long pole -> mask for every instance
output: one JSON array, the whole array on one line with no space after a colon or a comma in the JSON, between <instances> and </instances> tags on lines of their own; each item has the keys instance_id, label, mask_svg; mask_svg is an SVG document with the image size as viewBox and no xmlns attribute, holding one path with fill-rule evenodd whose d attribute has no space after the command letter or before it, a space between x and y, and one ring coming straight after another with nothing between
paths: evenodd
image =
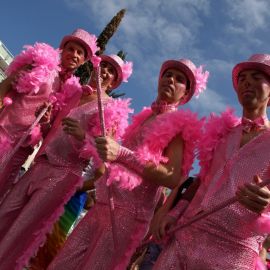
<instances>
[{"instance_id":1,"label":"long pole","mask_svg":"<svg viewBox=\"0 0 270 270\"><path fill-rule=\"evenodd\" d=\"M210 209L195 216L185 223L184 224L180 224L168 231L168 234L171 234L188 226L196 222L197 221L201 220L206 217L236 202L237 202L237 200L236 196L233 197L219 204L211 209ZM270 179L267 179L258 184L258 186L262 187L266 186L270 184Z\"/></svg>"},{"instance_id":2,"label":"long pole","mask_svg":"<svg viewBox=\"0 0 270 270\"><path fill-rule=\"evenodd\" d=\"M100 71L100 66L96 67L96 74L97 90L98 106L100 121L102 136L106 136L105 122L104 115L104 109L103 104L101 98L101 90ZM108 191L108 196L110 212L111 223L112 227L112 231L114 247L116 249L118 245L117 234L116 229L115 216L114 211L115 207L114 206L114 202L112 192L112 187L110 186L107 187ZM105 164L105 175L106 177L108 173L108 169L106 163Z\"/></svg>"}]
</instances>

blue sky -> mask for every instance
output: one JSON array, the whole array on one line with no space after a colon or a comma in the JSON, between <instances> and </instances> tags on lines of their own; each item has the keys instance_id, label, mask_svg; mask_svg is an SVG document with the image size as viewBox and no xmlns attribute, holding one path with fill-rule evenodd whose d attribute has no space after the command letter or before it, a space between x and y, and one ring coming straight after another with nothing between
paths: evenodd
<instances>
[{"instance_id":1,"label":"blue sky","mask_svg":"<svg viewBox=\"0 0 270 270\"><path fill-rule=\"evenodd\" d=\"M254 53L269 53L270 0L172 0L168 1L156 0L79 0L51 0L41 1L35 0L18 1L10 0L1 2L0 31L0 39L14 55L18 54L24 44L32 44L37 41L46 42L57 48L62 37L77 28L83 28L97 35L101 32L108 21L122 8L126 8L127 12L117 32L110 42L106 53L116 53L120 48L128 53L127 60L134 61L134 72L128 84L122 85L118 92L125 92L127 97L132 97L136 113L154 100L156 92L158 74L161 63L166 59L189 58L197 65L203 64L210 72L208 88L199 99L194 99L186 106L197 112L202 116L214 112L220 112L228 105L236 108L237 114L241 114L231 82L231 71L234 64L244 60Z\"/></svg>"}]
</instances>

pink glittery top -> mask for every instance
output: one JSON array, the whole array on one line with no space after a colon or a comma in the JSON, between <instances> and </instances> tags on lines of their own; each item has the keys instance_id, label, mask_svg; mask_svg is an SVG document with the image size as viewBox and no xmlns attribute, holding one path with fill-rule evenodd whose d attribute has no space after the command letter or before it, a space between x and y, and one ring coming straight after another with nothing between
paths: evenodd
<instances>
[{"instance_id":1,"label":"pink glittery top","mask_svg":"<svg viewBox=\"0 0 270 270\"><path fill-rule=\"evenodd\" d=\"M254 175L258 175L264 180L270 178L270 169L269 165L270 155L270 131L266 130L262 132L256 137L240 148L240 143L242 135L242 126L238 124L225 138L221 139L214 152L212 162L209 170L196 195L185 213L185 215L180 222L189 219L201 211L211 208L224 201L234 196L238 186L252 182ZM265 235L259 235L249 226L258 219L259 215L248 210L237 202L232 205L221 210L195 223L191 226L205 230L214 235L221 236L232 242L237 243L258 252L259 248L259 244L263 241Z\"/></svg>"}]
</instances>

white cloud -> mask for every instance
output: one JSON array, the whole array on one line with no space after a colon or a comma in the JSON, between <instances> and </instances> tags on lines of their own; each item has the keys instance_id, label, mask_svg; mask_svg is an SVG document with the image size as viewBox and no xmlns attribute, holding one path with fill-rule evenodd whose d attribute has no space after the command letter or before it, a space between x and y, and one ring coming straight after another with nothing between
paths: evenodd
<instances>
[{"instance_id":1,"label":"white cloud","mask_svg":"<svg viewBox=\"0 0 270 270\"><path fill-rule=\"evenodd\" d=\"M73 8L79 9L98 25L102 25L100 31L111 18L122 8L126 8L127 11L119 28L117 33L113 38L113 42L110 42L107 48L107 52L112 52L110 47L115 48L122 49L128 53L128 59L134 61L134 74L145 87L148 82L149 89L149 80L145 80L147 74L153 87L154 77L157 78L159 67L164 60L170 58L178 58L199 55L199 50L195 48L196 40L196 36L202 24L199 14L207 14L209 11L209 0L196 0L192 1L186 0L173 0L165 2L161 0L110 1L104 0L84 0L80 1L66 0L66 3Z\"/></svg>"},{"instance_id":2,"label":"white cloud","mask_svg":"<svg viewBox=\"0 0 270 270\"><path fill-rule=\"evenodd\" d=\"M270 2L267 0L238 0L230 1L232 0L227 0L228 8L228 16L232 19L232 23L228 25L230 31L236 34L240 34L251 33L259 29L262 29L268 25L269 12L270 6Z\"/></svg>"},{"instance_id":3,"label":"white cloud","mask_svg":"<svg viewBox=\"0 0 270 270\"><path fill-rule=\"evenodd\" d=\"M211 89L207 89L206 91L201 94L199 98L193 98L189 103L189 107L194 111L200 112L200 115L207 115L211 112L214 112L218 113L224 111L229 105L229 103L227 99L223 96L215 91Z\"/></svg>"}]
</instances>

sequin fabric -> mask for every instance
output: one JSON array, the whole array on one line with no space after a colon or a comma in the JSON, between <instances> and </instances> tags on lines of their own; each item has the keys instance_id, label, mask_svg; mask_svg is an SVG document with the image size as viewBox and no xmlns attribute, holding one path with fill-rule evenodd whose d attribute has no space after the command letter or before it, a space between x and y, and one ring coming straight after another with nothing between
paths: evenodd
<instances>
[{"instance_id":1,"label":"sequin fabric","mask_svg":"<svg viewBox=\"0 0 270 270\"><path fill-rule=\"evenodd\" d=\"M200 269L209 270L220 269L241 270L245 269L254 270L259 251L259 247L265 237L254 232L250 226L259 216L243 207L237 202L181 230L178 230L167 244L157 262L154 269L172 269L187 269L191 270ZM238 186L251 182L254 175L258 174L263 179L269 179L270 175L269 167L270 153L270 131L268 130L262 132L248 143L240 148L240 144L242 133L242 126L240 125L232 130L232 132L220 142L215 151L211 167L207 176L211 181L206 181L209 185L202 184L196 194L196 195L182 218L179 219L178 224L183 224L188 220L199 212L210 208L234 196Z\"/></svg>"},{"instance_id":2,"label":"sequin fabric","mask_svg":"<svg viewBox=\"0 0 270 270\"><path fill-rule=\"evenodd\" d=\"M48 100L49 95L54 88L59 86L55 83L53 84L49 83L43 85L37 95L27 95L18 93L14 91L10 93L13 103L3 109L0 113L0 164L3 164L11 151L36 118L35 113L37 108L41 106L44 102ZM26 142L17 153L15 153L12 159L2 170L0 176L0 200L9 189L18 174L21 167L31 152L29 146ZM3 148L5 149L3 154L1 150ZM11 143L7 143L8 140Z\"/></svg>"},{"instance_id":3,"label":"sequin fabric","mask_svg":"<svg viewBox=\"0 0 270 270\"><path fill-rule=\"evenodd\" d=\"M79 149L82 143L63 132L61 125L54 135L52 141L46 146L42 155L39 155L35 164L22 178L13 188L4 201L0 208L0 217L1 221L0 226L0 260L1 270L20 269L20 267L25 266L30 258L36 252L38 248L46 239L46 234L51 230L54 223L64 211L64 206L75 192L82 184L81 174L83 169L87 164L86 160L79 158ZM68 116L77 119L84 128L87 126L88 120L94 113L97 117L98 110L96 101L72 109Z\"/></svg>"},{"instance_id":4,"label":"sequin fabric","mask_svg":"<svg viewBox=\"0 0 270 270\"><path fill-rule=\"evenodd\" d=\"M117 184L112 184L112 192L115 208L114 212L118 242L118 246L114 249L113 242L111 224L108 202L108 191L106 187L106 182L107 178L106 175L97 181L96 186L96 194L97 202L93 209L89 211L68 239L63 249L49 267L50 270L59 270L63 269L68 270L82 269L101 270L117 269L122 270L126 268L132 255L141 242L146 233L156 205L160 195L160 189L155 185L144 180L141 185L130 191L118 188ZM144 128L149 128L150 121L146 124L139 127L133 135L126 141L126 145L133 151L140 145L144 137Z\"/></svg>"}]
</instances>

